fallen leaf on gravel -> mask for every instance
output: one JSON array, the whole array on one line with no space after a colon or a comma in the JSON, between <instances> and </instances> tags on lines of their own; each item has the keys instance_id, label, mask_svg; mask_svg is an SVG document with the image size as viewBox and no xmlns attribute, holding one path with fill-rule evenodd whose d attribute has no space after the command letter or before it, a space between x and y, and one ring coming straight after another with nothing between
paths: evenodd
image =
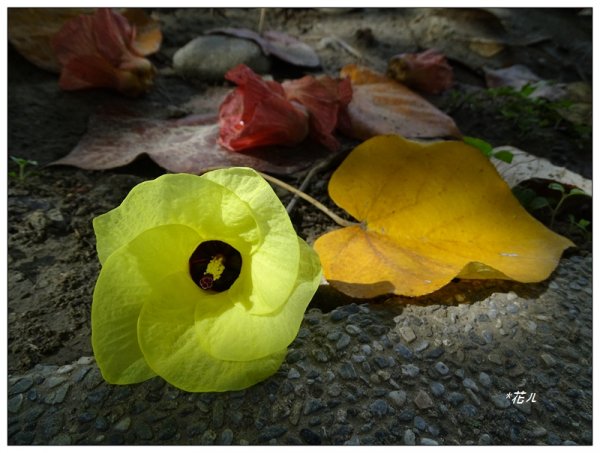
<instances>
[{"instance_id":1,"label":"fallen leaf on gravel","mask_svg":"<svg viewBox=\"0 0 600 453\"><path fill-rule=\"evenodd\" d=\"M454 136L460 136L460 132L452 119L406 86L368 68L350 64L341 69L341 78L350 77L352 83L353 97L348 107L348 112L350 123L350 131L344 130L346 134L359 139L366 139L377 135L396 134L409 138L428 138Z\"/></svg>"},{"instance_id":2,"label":"fallen leaf on gravel","mask_svg":"<svg viewBox=\"0 0 600 453\"><path fill-rule=\"evenodd\" d=\"M430 94L435 94L443 92L452 86L453 82L453 72L452 68L448 63L444 55L435 49L429 49L420 53L403 53L392 57L388 62L387 74L393 79L419 91Z\"/></svg>"},{"instance_id":3,"label":"fallen leaf on gravel","mask_svg":"<svg viewBox=\"0 0 600 453\"><path fill-rule=\"evenodd\" d=\"M520 183L529 179L536 178L552 180L564 184L574 186L579 188L591 196L592 194L592 181L582 176L563 167L556 166L546 159L535 156L517 148L510 146L503 146L494 148L493 152L502 151L508 151L513 154L513 159L510 164L494 159L492 163L496 166L497 170L510 187L515 187Z\"/></svg>"},{"instance_id":4,"label":"fallen leaf on gravel","mask_svg":"<svg viewBox=\"0 0 600 453\"><path fill-rule=\"evenodd\" d=\"M53 165L70 165L89 170L103 170L127 165L142 155L147 155L160 166L171 172L181 172L199 174L213 167L244 166L268 173L284 175L303 170L318 160L330 156L328 152L313 146L306 145L299 148L263 148L242 153L230 151L217 144L219 130L216 114L198 114L176 119L151 118L139 113L111 108L100 112L90 118L87 133L67 156L54 162ZM213 96L211 99L213 107L220 104ZM221 93L220 101L225 93Z\"/></svg>"},{"instance_id":5,"label":"fallen leaf on gravel","mask_svg":"<svg viewBox=\"0 0 600 453\"><path fill-rule=\"evenodd\" d=\"M329 192L333 201L358 220L360 224L336 230L318 238L315 245L324 269L324 275L331 285L350 296L366 298L389 293L410 296L418 296L430 293L442 287L454 278L490 278L509 279L525 282L536 282L546 279L557 265L563 250L573 245L569 240L549 230L526 212L485 156L477 149L457 141L423 144L409 141L397 136L379 136L365 142L354 149L333 175L329 184Z\"/></svg>"},{"instance_id":6,"label":"fallen leaf on gravel","mask_svg":"<svg viewBox=\"0 0 600 453\"><path fill-rule=\"evenodd\" d=\"M51 44L52 38L62 27L67 21L82 15L93 15L97 8L8 8L8 38L22 56L35 65L50 72L60 73L60 65ZM160 24L145 13L143 9L136 8L132 9L123 9L121 12L137 30L133 44L134 48L142 55L148 55L157 51L160 46L161 38Z\"/></svg>"},{"instance_id":7,"label":"fallen leaf on gravel","mask_svg":"<svg viewBox=\"0 0 600 453\"><path fill-rule=\"evenodd\" d=\"M268 56L272 55L286 62L297 66L312 67L318 67L320 64L319 58L315 51L310 46L295 38L285 33L274 31L267 31L262 35L248 29L242 28L220 28L209 31L210 34L223 34L251 40L260 46L264 54Z\"/></svg>"},{"instance_id":8,"label":"fallen leaf on gravel","mask_svg":"<svg viewBox=\"0 0 600 453\"><path fill-rule=\"evenodd\" d=\"M90 14L94 12L94 8L9 8L7 25L9 42L18 50L21 55L36 66L51 72L60 72L60 65L52 48L51 39L61 28L65 22L82 14Z\"/></svg>"},{"instance_id":9,"label":"fallen leaf on gravel","mask_svg":"<svg viewBox=\"0 0 600 453\"><path fill-rule=\"evenodd\" d=\"M92 15L81 15L67 21L56 35L52 36L52 47L61 66L60 88L64 90L75 90L91 88L110 88L129 96L137 96L150 89L156 71L150 61L143 57L145 51L152 51L160 42L160 33L153 32L140 45L136 44L136 28L130 24L124 16L108 8L100 8Z\"/></svg>"}]
</instances>

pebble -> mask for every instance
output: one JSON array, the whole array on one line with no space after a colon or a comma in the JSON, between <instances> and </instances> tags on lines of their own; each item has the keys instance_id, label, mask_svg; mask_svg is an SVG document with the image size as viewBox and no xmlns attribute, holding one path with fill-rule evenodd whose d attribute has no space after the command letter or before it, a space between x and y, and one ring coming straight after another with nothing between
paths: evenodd
<instances>
[{"instance_id":1,"label":"pebble","mask_svg":"<svg viewBox=\"0 0 600 453\"><path fill-rule=\"evenodd\" d=\"M412 378L417 377L420 371L419 367L416 366L412 364L405 364L401 365L402 375L410 377Z\"/></svg>"},{"instance_id":2,"label":"pebble","mask_svg":"<svg viewBox=\"0 0 600 453\"><path fill-rule=\"evenodd\" d=\"M461 414L462 414L467 417L474 417L477 415L477 411L476 407L468 403L466 403L461 406L460 410Z\"/></svg>"},{"instance_id":3,"label":"pebble","mask_svg":"<svg viewBox=\"0 0 600 453\"><path fill-rule=\"evenodd\" d=\"M258 442L262 444L276 438L280 437L288 431L287 427L280 425L274 425L263 429L260 433L258 437Z\"/></svg>"},{"instance_id":4,"label":"pebble","mask_svg":"<svg viewBox=\"0 0 600 453\"><path fill-rule=\"evenodd\" d=\"M407 360L411 360L412 359L414 355L411 349L402 344L398 344L395 348L394 350L401 356L405 359Z\"/></svg>"},{"instance_id":5,"label":"pebble","mask_svg":"<svg viewBox=\"0 0 600 453\"><path fill-rule=\"evenodd\" d=\"M540 353L540 357L543 361L547 367L554 367L556 364L556 360L550 354L546 353L542 353L541 355Z\"/></svg>"},{"instance_id":6,"label":"pebble","mask_svg":"<svg viewBox=\"0 0 600 453\"><path fill-rule=\"evenodd\" d=\"M21 379L20 379L11 387L9 387L8 396L14 395L19 393L23 393L25 392L31 388L33 384L33 380L29 377L25 377Z\"/></svg>"},{"instance_id":7,"label":"pebble","mask_svg":"<svg viewBox=\"0 0 600 453\"><path fill-rule=\"evenodd\" d=\"M421 390L417 393L417 394L414 400L414 402L420 410L421 409L425 409L429 408L433 406L433 402L430 397L425 391Z\"/></svg>"},{"instance_id":8,"label":"pebble","mask_svg":"<svg viewBox=\"0 0 600 453\"><path fill-rule=\"evenodd\" d=\"M430 343L426 340L419 340L418 342L413 345L413 350L417 353L421 352L428 348L429 344Z\"/></svg>"},{"instance_id":9,"label":"pebble","mask_svg":"<svg viewBox=\"0 0 600 453\"><path fill-rule=\"evenodd\" d=\"M479 392L479 390L476 384L473 380L469 378L465 378L462 383L465 388L470 389L475 392Z\"/></svg>"},{"instance_id":10,"label":"pebble","mask_svg":"<svg viewBox=\"0 0 600 453\"><path fill-rule=\"evenodd\" d=\"M435 397L439 397L443 395L445 393L445 389L444 385L438 382L434 382L430 384L430 388L432 393Z\"/></svg>"},{"instance_id":11,"label":"pebble","mask_svg":"<svg viewBox=\"0 0 600 453\"><path fill-rule=\"evenodd\" d=\"M288 372L288 376L287 374L288 379L297 379L301 376L299 372L296 368L291 368Z\"/></svg>"},{"instance_id":12,"label":"pebble","mask_svg":"<svg viewBox=\"0 0 600 453\"><path fill-rule=\"evenodd\" d=\"M446 397L447 399L452 405L457 406L462 402L465 400L465 396L461 393L457 392L450 392Z\"/></svg>"},{"instance_id":13,"label":"pebble","mask_svg":"<svg viewBox=\"0 0 600 453\"><path fill-rule=\"evenodd\" d=\"M491 397L491 399L493 403L497 408L504 409L508 408L511 404L511 400L507 399L505 394L496 394Z\"/></svg>"},{"instance_id":14,"label":"pebble","mask_svg":"<svg viewBox=\"0 0 600 453\"><path fill-rule=\"evenodd\" d=\"M404 405L406 401L407 397L406 392L402 390L395 390L388 393L388 396L392 401L395 405L400 407Z\"/></svg>"},{"instance_id":15,"label":"pebble","mask_svg":"<svg viewBox=\"0 0 600 453\"><path fill-rule=\"evenodd\" d=\"M440 444L436 441L432 439L428 438L421 438L420 443L421 445L430 446L436 446Z\"/></svg>"},{"instance_id":16,"label":"pebble","mask_svg":"<svg viewBox=\"0 0 600 453\"><path fill-rule=\"evenodd\" d=\"M389 406L385 400L381 399L377 399L369 405L369 411L374 415L378 417L381 417L387 414L389 410Z\"/></svg>"},{"instance_id":17,"label":"pebble","mask_svg":"<svg viewBox=\"0 0 600 453\"><path fill-rule=\"evenodd\" d=\"M420 431L424 431L426 430L428 426L426 421L420 416L416 415L413 420L415 428L416 428Z\"/></svg>"},{"instance_id":18,"label":"pebble","mask_svg":"<svg viewBox=\"0 0 600 453\"><path fill-rule=\"evenodd\" d=\"M339 339L336 344L336 349L338 350L342 350L346 348L350 343L351 341L351 337L347 334L343 333Z\"/></svg>"},{"instance_id":19,"label":"pebble","mask_svg":"<svg viewBox=\"0 0 600 453\"><path fill-rule=\"evenodd\" d=\"M355 370L352 364L347 362L344 362L340 368L340 369L339 373L342 378L348 380L356 379L357 375Z\"/></svg>"},{"instance_id":20,"label":"pebble","mask_svg":"<svg viewBox=\"0 0 600 453\"><path fill-rule=\"evenodd\" d=\"M486 373L484 372L480 372L479 376L478 380L479 379L480 384L484 387L489 388L491 385L492 384L490 376Z\"/></svg>"},{"instance_id":21,"label":"pebble","mask_svg":"<svg viewBox=\"0 0 600 453\"><path fill-rule=\"evenodd\" d=\"M197 37L178 50L173 57L173 67L176 73L183 78L201 81L222 81L226 72L231 68L242 63L248 66L256 73L267 73L270 68L270 61L262 52L259 46L250 40L220 35L209 35Z\"/></svg>"},{"instance_id":22,"label":"pebble","mask_svg":"<svg viewBox=\"0 0 600 453\"><path fill-rule=\"evenodd\" d=\"M400 334L404 340L408 343L410 343L416 339L416 336L412 328L407 326L403 326L398 329Z\"/></svg>"},{"instance_id":23,"label":"pebble","mask_svg":"<svg viewBox=\"0 0 600 453\"><path fill-rule=\"evenodd\" d=\"M21 408L22 404L24 400L24 397L22 393L21 393L7 400L7 410L12 413L17 413Z\"/></svg>"},{"instance_id":24,"label":"pebble","mask_svg":"<svg viewBox=\"0 0 600 453\"><path fill-rule=\"evenodd\" d=\"M130 417L126 417L122 419L116 424L115 423L114 429L117 431L124 432L128 430L130 428L131 424L131 419Z\"/></svg>"},{"instance_id":25,"label":"pebble","mask_svg":"<svg viewBox=\"0 0 600 453\"><path fill-rule=\"evenodd\" d=\"M312 430L308 428L304 428L300 430L300 436L301 438L306 444L311 445L321 445L322 441L320 436L315 432Z\"/></svg>"},{"instance_id":26,"label":"pebble","mask_svg":"<svg viewBox=\"0 0 600 453\"><path fill-rule=\"evenodd\" d=\"M403 437L404 443L406 445L415 445L415 435L413 431L409 429L405 429Z\"/></svg>"},{"instance_id":27,"label":"pebble","mask_svg":"<svg viewBox=\"0 0 600 453\"><path fill-rule=\"evenodd\" d=\"M442 376L448 375L449 369L443 362L438 362L435 364L435 368L438 373Z\"/></svg>"},{"instance_id":28,"label":"pebble","mask_svg":"<svg viewBox=\"0 0 600 453\"><path fill-rule=\"evenodd\" d=\"M480 436L478 441L478 445L483 446L492 445L492 440L490 435L486 433L485 433Z\"/></svg>"}]
</instances>

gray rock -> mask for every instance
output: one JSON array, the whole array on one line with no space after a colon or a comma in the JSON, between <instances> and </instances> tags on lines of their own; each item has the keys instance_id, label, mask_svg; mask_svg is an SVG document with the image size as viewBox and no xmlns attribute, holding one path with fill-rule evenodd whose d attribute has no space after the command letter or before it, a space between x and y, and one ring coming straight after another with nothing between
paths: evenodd
<instances>
[{"instance_id":1,"label":"gray rock","mask_svg":"<svg viewBox=\"0 0 600 453\"><path fill-rule=\"evenodd\" d=\"M177 51L173 57L173 67L176 73L183 78L202 81L223 81L226 72L237 65L243 63L258 73L267 73L270 69L270 61L262 52L259 46L252 41L239 38L219 35L209 35L195 38Z\"/></svg>"},{"instance_id":2,"label":"gray rock","mask_svg":"<svg viewBox=\"0 0 600 453\"><path fill-rule=\"evenodd\" d=\"M550 368L555 366L556 364L556 360L550 354L546 353L542 353L541 355L540 353L540 358L541 358L546 366Z\"/></svg>"},{"instance_id":3,"label":"gray rock","mask_svg":"<svg viewBox=\"0 0 600 453\"><path fill-rule=\"evenodd\" d=\"M369 406L369 410L374 416L381 417L387 414L389 410L389 406L385 400L381 399L376 399L376 400L372 402Z\"/></svg>"},{"instance_id":4,"label":"gray rock","mask_svg":"<svg viewBox=\"0 0 600 453\"><path fill-rule=\"evenodd\" d=\"M491 380L490 376L486 373L484 372L480 372L479 377L479 381L482 386L488 388L491 386Z\"/></svg>"},{"instance_id":5,"label":"gray rock","mask_svg":"<svg viewBox=\"0 0 600 453\"><path fill-rule=\"evenodd\" d=\"M504 409L508 408L511 404L511 400L507 399L505 394L494 394L496 395L492 395L491 399L493 403L497 408Z\"/></svg>"},{"instance_id":6,"label":"gray rock","mask_svg":"<svg viewBox=\"0 0 600 453\"><path fill-rule=\"evenodd\" d=\"M24 393L32 387L33 383L33 379L30 377L25 377L20 379L13 385L9 387L8 395L11 396L20 393Z\"/></svg>"},{"instance_id":7,"label":"gray rock","mask_svg":"<svg viewBox=\"0 0 600 453\"><path fill-rule=\"evenodd\" d=\"M351 341L350 335L343 333L339 339L336 344L336 349L338 350L342 350L346 348L350 343Z\"/></svg>"},{"instance_id":8,"label":"gray rock","mask_svg":"<svg viewBox=\"0 0 600 453\"><path fill-rule=\"evenodd\" d=\"M478 445L482 445L482 446L486 445L490 445L492 444L492 440L490 435L486 433L485 433L480 436L478 441Z\"/></svg>"},{"instance_id":9,"label":"gray rock","mask_svg":"<svg viewBox=\"0 0 600 453\"><path fill-rule=\"evenodd\" d=\"M117 431L123 432L128 431L131 425L131 418L129 417L124 417L124 418L120 420L117 424L114 425L114 429Z\"/></svg>"},{"instance_id":10,"label":"gray rock","mask_svg":"<svg viewBox=\"0 0 600 453\"><path fill-rule=\"evenodd\" d=\"M436 371L442 376L448 375L449 369L443 362L437 362L434 367L435 367Z\"/></svg>"},{"instance_id":11,"label":"gray rock","mask_svg":"<svg viewBox=\"0 0 600 453\"><path fill-rule=\"evenodd\" d=\"M404 405L406 401L407 396L405 391L401 390L395 390L388 393L388 397L391 399L394 404L400 407Z\"/></svg>"},{"instance_id":12,"label":"gray rock","mask_svg":"<svg viewBox=\"0 0 600 453\"><path fill-rule=\"evenodd\" d=\"M421 438L420 443L421 445L430 446L436 446L440 444L436 441L432 439L428 438Z\"/></svg>"},{"instance_id":13,"label":"gray rock","mask_svg":"<svg viewBox=\"0 0 600 453\"><path fill-rule=\"evenodd\" d=\"M405 364L401 365L402 375L410 377L412 378L417 377L420 371L419 367L416 366L412 364Z\"/></svg>"},{"instance_id":14,"label":"gray rock","mask_svg":"<svg viewBox=\"0 0 600 453\"><path fill-rule=\"evenodd\" d=\"M417 394L414 400L415 403L419 409L425 409L429 408L433 406L433 402L430 397L425 391L421 390L417 393Z\"/></svg>"},{"instance_id":15,"label":"gray rock","mask_svg":"<svg viewBox=\"0 0 600 453\"><path fill-rule=\"evenodd\" d=\"M416 336L412 328L407 326L403 326L398 329L399 332L403 339L408 343L410 343L416 339Z\"/></svg>"},{"instance_id":16,"label":"gray rock","mask_svg":"<svg viewBox=\"0 0 600 453\"><path fill-rule=\"evenodd\" d=\"M24 398L23 394L21 393L7 400L7 406L8 412L12 413L16 413L21 409Z\"/></svg>"},{"instance_id":17,"label":"gray rock","mask_svg":"<svg viewBox=\"0 0 600 453\"><path fill-rule=\"evenodd\" d=\"M465 378L462 383L465 388L470 389L476 392L480 391L479 390L476 384L473 380L469 378Z\"/></svg>"},{"instance_id":18,"label":"gray rock","mask_svg":"<svg viewBox=\"0 0 600 453\"><path fill-rule=\"evenodd\" d=\"M430 388L432 393L435 397L439 397L443 395L445 393L445 389L444 385L438 382L434 382L430 384Z\"/></svg>"},{"instance_id":19,"label":"gray rock","mask_svg":"<svg viewBox=\"0 0 600 453\"><path fill-rule=\"evenodd\" d=\"M407 445L415 445L415 435L413 431L409 429L406 429L403 436L404 444Z\"/></svg>"}]
</instances>

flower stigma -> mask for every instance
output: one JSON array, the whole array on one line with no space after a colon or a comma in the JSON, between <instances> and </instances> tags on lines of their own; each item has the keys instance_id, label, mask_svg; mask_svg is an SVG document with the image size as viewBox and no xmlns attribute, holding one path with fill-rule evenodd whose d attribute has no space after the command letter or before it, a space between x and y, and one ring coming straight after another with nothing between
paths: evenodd
<instances>
[{"instance_id":1,"label":"flower stigma","mask_svg":"<svg viewBox=\"0 0 600 453\"><path fill-rule=\"evenodd\" d=\"M218 292L224 291L230 288L236 280L240 273L242 262L241 254L237 250L226 243L221 241L214 240L202 242L195 250L192 254L189 260L189 269L190 275L195 284L203 290Z\"/></svg>"}]
</instances>

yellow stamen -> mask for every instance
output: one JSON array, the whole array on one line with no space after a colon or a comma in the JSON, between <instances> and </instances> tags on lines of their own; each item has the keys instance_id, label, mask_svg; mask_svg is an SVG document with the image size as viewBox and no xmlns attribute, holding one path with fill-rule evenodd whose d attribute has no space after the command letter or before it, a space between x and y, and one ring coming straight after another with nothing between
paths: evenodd
<instances>
[{"instance_id":1,"label":"yellow stamen","mask_svg":"<svg viewBox=\"0 0 600 453\"><path fill-rule=\"evenodd\" d=\"M225 269L223 262L223 255L218 254L212 258L207 267L204 275L211 274L214 281L218 280L222 274Z\"/></svg>"}]
</instances>

